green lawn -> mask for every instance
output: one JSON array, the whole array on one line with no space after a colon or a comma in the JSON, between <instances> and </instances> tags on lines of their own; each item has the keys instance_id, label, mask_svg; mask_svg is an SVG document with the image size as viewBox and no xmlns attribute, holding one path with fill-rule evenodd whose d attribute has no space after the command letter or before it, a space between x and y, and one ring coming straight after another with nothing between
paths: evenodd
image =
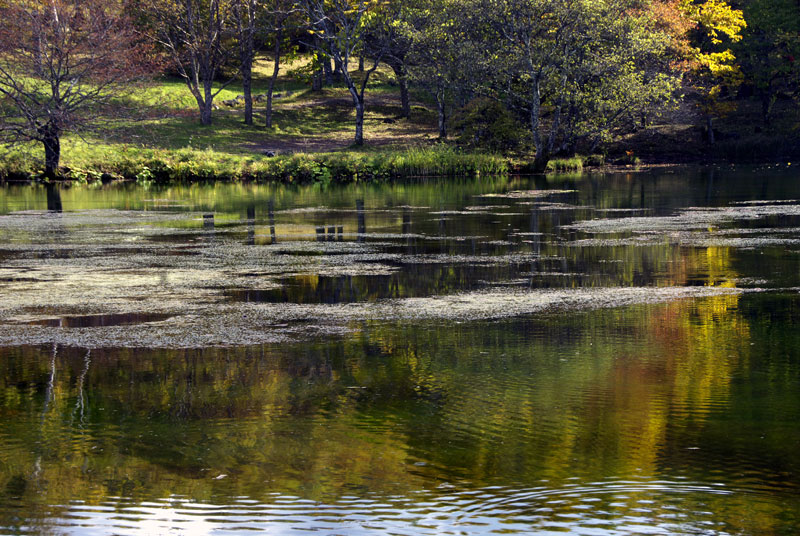
<instances>
[{"instance_id":1,"label":"green lawn","mask_svg":"<svg viewBox=\"0 0 800 536\"><path fill-rule=\"evenodd\" d=\"M112 114L100 120L100 128L81 134L67 133L62 140L62 164L68 176L90 178L105 172L125 176L187 178L195 171L204 176L218 174L224 178L253 177L266 179L271 172L284 180L328 177L328 170L301 169L300 162L331 165L334 152L341 161L381 162L381 170L389 155L403 155L404 161L420 161L421 155L445 152L453 157L458 153L450 149L432 148L436 133L436 114L425 105L414 105L411 119L396 120L400 113L399 92L391 72L384 67L372 75L367 92L367 108L364 125L366 146L352 148L355 114L349 93L343 83L315 92L293 74L309 60L302 57L283 68L276 84L273 105L273 129L264 128L265 102L254 102L254 126L244 125L243 102L232 108L222 103L242 93L237 81L224 88L215 99L212 125L201 125L197 104L182 79L165 77L154 80L119 97L112 108L130 110L132 114ZM42 150L39 144L28 144L0 153L0 176L35 174L41 170ZM261 57L254 68L253 95L266 94L272 62ZM266 151L273 151L279 158L263 157ZM338 170L334 176L344 175L344 170ZM344 159L343 150L351 156Z\"/></svg>"}]
</instances>

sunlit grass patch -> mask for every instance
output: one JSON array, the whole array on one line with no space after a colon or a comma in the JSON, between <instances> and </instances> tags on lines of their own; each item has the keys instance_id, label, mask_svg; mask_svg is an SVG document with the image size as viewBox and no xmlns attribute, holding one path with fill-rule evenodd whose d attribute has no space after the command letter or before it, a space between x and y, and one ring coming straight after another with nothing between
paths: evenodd
<instances>
[{"instance_id":1,"label":"sunlit grass patch","mask_svg":"<svg viewBox=\"0 0 800 536\"><path fill-rule=\"evenodd\" d=\"M343 152L296 153L269 157L259 154L240 154L222 151L211 147L203 148L187 147L171 149L153 148L121 144L81 143L67 143L68 155L64 160L64 173L66 178L91 181L104 175L146 182L188 182L200 180L239 180L276 181L292 183L327 182L354 182L384 180L397 177L431 176L470 177L507 174L508 161L500 155L462 152L449 146L364 149L356 149ZM41 170L33 156L36 147L29 147L26 152L20 152L5 160L0 172L5 176L10 176L21 168L33 175Z\"/></svg>"},{"instance_id":2,"label":"sunlit grass patch","mask_svg":"<svg viewBox=\"0 0 800 536\"><path fill-rule=\"evenodd\" d=\"M571 158L558 158L550 160L547 165L547 170L551 172L568 172L581 171L584 165L583 158L578 156L575 156Z\"/></svg>"}]
</instances>

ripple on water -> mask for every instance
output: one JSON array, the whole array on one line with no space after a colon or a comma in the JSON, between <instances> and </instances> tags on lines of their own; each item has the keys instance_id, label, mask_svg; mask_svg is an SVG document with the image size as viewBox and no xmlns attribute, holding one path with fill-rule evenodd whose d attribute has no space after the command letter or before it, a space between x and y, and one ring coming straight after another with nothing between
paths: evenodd
<instances>
[{"instance_id":1,"label":"ripple on water","mask_svg":"<svg viewBox=\"0 0 800 536\"><path fill-rule=\"evenodd\" d=\"M595 482L568 481L560 486L543 486L517 489L499 486L425 490L405 495L353 497L345 496L329 501L314 501L290 495L266 496L263 500L238 496L225 505L192 501L184 497L169 497L161 500L136 503L122 497L96 504L78 502L52 508L60 513L46 522L57 532L68 534L220 534L256 531L285 534L366 534L431 535L438 534L563 533L611 536L642 534L735 534L736 527L725 522L727 512L733 520L737 496L742 490L681 480L608 479ZM42 525L31 525L21 532L35 533Z\"/></svg>"}]
</instances>

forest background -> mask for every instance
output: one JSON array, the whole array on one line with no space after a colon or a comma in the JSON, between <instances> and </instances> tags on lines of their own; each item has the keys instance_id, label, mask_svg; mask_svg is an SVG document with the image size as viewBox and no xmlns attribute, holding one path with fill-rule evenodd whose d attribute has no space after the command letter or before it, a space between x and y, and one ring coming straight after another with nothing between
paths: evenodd
<instances>
[{"instance_id":1,"label":"forest background","mask_svg":"<svg viewBox=\"0 0 800 536\"><path fill-rule=\"evenodd\" d=\"M790 159L800 153L797 106L800 48L800 2L794 0L303 0L0 0L0 109L0 178L135 179L139 180L258 179L293 181L359 180L423 174L454 175L577 169L587 165Z\"/></svg>"}]
</instances>

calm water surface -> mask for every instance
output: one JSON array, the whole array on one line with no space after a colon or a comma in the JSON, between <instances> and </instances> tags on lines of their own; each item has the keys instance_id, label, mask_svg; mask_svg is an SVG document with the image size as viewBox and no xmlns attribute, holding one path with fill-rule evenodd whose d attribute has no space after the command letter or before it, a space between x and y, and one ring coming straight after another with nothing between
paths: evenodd
<instances>
[{"instance_id":1,"label":"calm water surface","mask_svg":"<svg viewBox=\"0 0 800 536\"><path fill-rule=\"evenodd\" d=\"M0 348L0 534L326 534L628 534L772 535L800 533L800 200L800 174L782 168L696 170L467 182L431 180L408 184L319 188L233 185L73 187L0 186L0 336L8 344ZM291 304L319 316L274 321L275 342L192 347L165 336L163 346L140 347L124 333L159 333L200 313L154 307L189 296L230 323L231 311L266 311ZM442 313L419 320L375 318L357 312L368 305L402 306L455 296L452 307L496 289L530 295L558 290L587 296L586 307L552 306L533 314L478 316ZM712 287L726 292L688 299L596 304L596 289Z\"/></svg>"}]
</instances>

